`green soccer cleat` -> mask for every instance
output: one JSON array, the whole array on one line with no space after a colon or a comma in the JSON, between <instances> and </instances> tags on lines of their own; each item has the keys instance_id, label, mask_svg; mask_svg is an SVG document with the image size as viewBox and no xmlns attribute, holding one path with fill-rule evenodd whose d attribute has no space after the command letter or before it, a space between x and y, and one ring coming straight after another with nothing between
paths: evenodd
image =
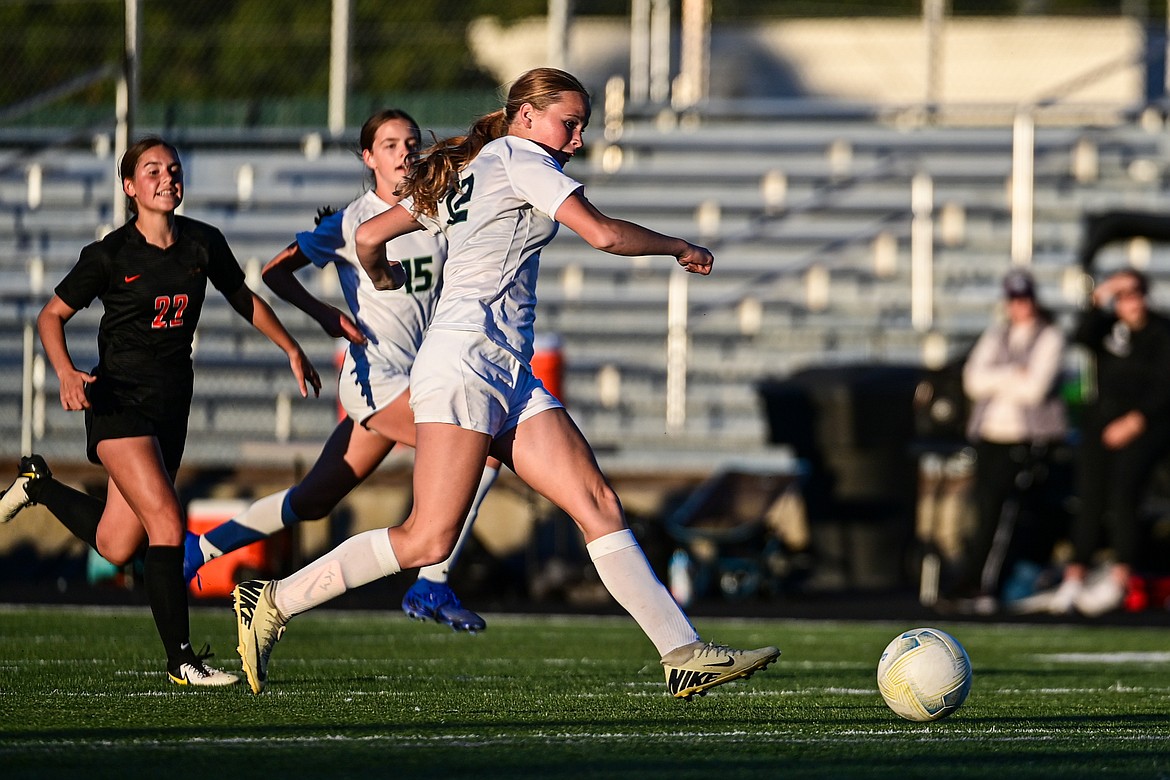
<instances>
[{"instance_id":1,"label":"green soccer cleat","mask_svg":"<svg viewBox=\"0 0 1170 780\"><path fill-rule=\"evenodd\" d=\"M677 698L688 699L694 695L704 695L711 688L736 680L750 677L754 672L765 668L780 656L780 650L772 646L751 650L740 650L713 643L694 642L671 651L660 660L665 669L666 682L671 695Z\"/></svg>"},{"instance_id":2,"label":"green soccer cleat","mask_svg":"<svg viewBox=\"0 0 1170 780\"><path fill-rule=\"evenodd\" d=\"M237 618L238 650L247 680L253 693L258 694L262 692L267 682L267 668L273 647L282 636L288 621L274 605L275 581L250 580L239 584L233 591L233 607Z\"/></svg>"}]
</instances>

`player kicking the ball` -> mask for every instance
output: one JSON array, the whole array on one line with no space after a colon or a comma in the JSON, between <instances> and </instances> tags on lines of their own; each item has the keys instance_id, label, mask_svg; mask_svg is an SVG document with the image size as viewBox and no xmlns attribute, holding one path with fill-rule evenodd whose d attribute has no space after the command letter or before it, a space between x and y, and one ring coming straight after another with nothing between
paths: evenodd
<instances>
[{"instance_id":1,"label":"player kicking the ball","mask_svg":"<svg viewBox=\"0 0 1170 780\"><path fill-rule=\"evenodd\" d=\"M454 546L488 454L500 459L537 492L573 518L604 586L645 632L660 655L670 695L685 699L763 669L781 655L775 646L743 651L704 641L654 573L625 520L620 501L599 468L590 447L563 407L531 372L539 253L563 223L595 247L620 256L672 255L686 271L707 275L714 260L709 250L600 213L561 168L580 147L590 111L587 92L576 78L560 70L541 68L523 74L511 88L505 108L478 120L467 136L438 143L427 151L403 184L404 202L363 223L357 230L358 257L376 287L389 290L405 284L405 266L387 260L384 242L424 227L449 239L443 292L411 373L411 399L416 429L414 506L402 526L362 532L284 580L244 582L233 592L242 664L253 692L264 690L271 653L291 618L367 582L444 559Z\"/></svg>"}]
</instances>

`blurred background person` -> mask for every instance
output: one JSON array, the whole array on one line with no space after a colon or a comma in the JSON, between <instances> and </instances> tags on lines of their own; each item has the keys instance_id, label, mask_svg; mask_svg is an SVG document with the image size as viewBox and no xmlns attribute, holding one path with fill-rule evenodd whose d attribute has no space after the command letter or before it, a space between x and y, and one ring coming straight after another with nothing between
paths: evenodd
<instances>
[{"instance_id":1,"label":"blurred background person","mask_svg":"<svg viewBox=\"0 0 1170 780\"><path fill-rule=\"evenodd\" d=\"M1013 270L1003 279L1004 318L990 325L982 334L965 363L962 377L964 391L972 403L966 434L976 453L974 494L977 522L964 548L951 585L944 593L939 607L988 614L997 610L1000 587L1020 544L1015 540L1020 493L1028 487L1038 467L1048 458L1051 447L1065 439L1067 428L1065 408L1058 391L1066 339L1048 311L1038 303L1034 278L1023 270Z\"/></svg>"},{"instance_id":2,"label":"blurred background person","mask_svg":"<svg viewBox=\"0 0 1170 780\"><path fill-rule=\"evenodd\" d=\"M1047 611L1060 615L1075 610L1093 617L1121 607L1140 546L1139 509L1154 468L1170 443L1170 320L1148 309L1148 277L1133 268L1116 271L1093 290L1090 307L1082 315L1073 339L1088 348L1095 359L1096 395L1085 406L1081 441L1078 450L1076 481L1079 503L1071 532L1073 555L1058 589L1027 600L1020 611ZM1095 578L1086 576L1103 539L1112 550L1113 562Z\"/></svg>"}]
</instances>

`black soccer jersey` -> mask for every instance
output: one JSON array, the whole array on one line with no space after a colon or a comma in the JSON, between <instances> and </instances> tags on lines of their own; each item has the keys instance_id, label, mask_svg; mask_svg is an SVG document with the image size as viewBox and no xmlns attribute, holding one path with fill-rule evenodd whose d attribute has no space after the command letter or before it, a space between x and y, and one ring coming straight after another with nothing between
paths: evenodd
<instances>
[{"instance_id":1,"label":"black soccer jersey","mask_svg":"<svg viewBox=\"0 0 1170 780\"><path fill-rule=\"evenodd\" d=\"M207 280L228 297L244 284L245 276L221 232L207 224L176 215L176 243L164 250L148 243L132 221L82 250L79 260L54 291L72 309L86 308L95 298L102 300L105 310L100 322L98 340L99 364L95 371L104 396L112 392L122 402L146 406L157 412L166 410L168 398L189 400L193 379L191 355L193 338L205 297Z\"/></svg>"}]
</instances>

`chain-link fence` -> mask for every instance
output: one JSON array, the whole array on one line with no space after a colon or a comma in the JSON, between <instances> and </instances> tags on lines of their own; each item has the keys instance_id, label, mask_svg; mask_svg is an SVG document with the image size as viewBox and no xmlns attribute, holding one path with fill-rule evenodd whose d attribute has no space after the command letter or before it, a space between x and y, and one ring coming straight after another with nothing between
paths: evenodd
<instances>
[{"instance_id":1,"label":"chain-link fence","mask_svg":"<svg viewBox=\"0 0 1170 780\"><path fill-rule=\"evenodd\" d=\"M321 125L325 122L331 48L331 18L335 4L327 0L203 0L193 3L141 1L139 124L154 127L192 126ZM532 0L498 4L474 0L390 4L376 0L353 0L350 20L349 123L360 123L374 105L408 104L429 124L456 124L494 99L495 80L476 65L466 43L466 24L478 14L503 12L506 18L543 13L544 3ZM0 105L10 113L6 124L81 126L108 122L114 99L114 80L100 77L121 64L127 17L123 0L6 0L0 4L0 65L8 76L0 85Z\"/></svg>"},{"instance_id":2,"label":"chain-link fence","mask_svg":"<svg viewBox=\"0 0 1170 780\"><path fill-rule=\"evenodd\" d=\"M1025 83L1035 69L1020 66L1059 52L1049 41L1064 39L1064 55L1091 59L1093 40L1152 70L1145 94L1161 94L1166 4L1147 0L938 0L937 7L953 25L947 29L933 65L928 62L921 19L934 0L876 0L867 3L712 0L715 96L757 95L787 97L849 92L832 74L854 79L854 90L866 95L865 72L885 48L902 47L901 65L893 77L909 85L899 97L967 100L979 91L967 83L968 47L981 47L989 67L981 76L985 81L1008 69ZM155 128L191 127L322 126L327 120L333 3L328 0L203 0L189 4L142 0L138 125ZM350 0L347 125L353 127L374 109L391 103L412 110L426 126L457 127L494 104L497 85L518 71L548 41L544 31L522 40L526 22L546 16L549 0L429 0L394 5L377 0ZM82 128L109 124L114 102L114 73L121 65L126 24L125 0L2 0L0 8L0 127L41 126ZM578 0L566 3L572 12L570 65L592 74L596 85L629 71L629 18L637 0ZM644 0L671 31L671 69L678 70L678 22L694 2ZM932 97L924 92L930 66L944 69L943 82ZM497 25L482 45L472 39L485 20ZM1124 22L1129 31L1122 48L1110 26ZM828 48L840 53L828 64L813 55ZM1068 79L1093 77L1074 64ZM1051 89L1074 89L1076 84L1047 83ZM1035 25L1001 23L1032 19Z\"/></svg>"}]
</instances>

